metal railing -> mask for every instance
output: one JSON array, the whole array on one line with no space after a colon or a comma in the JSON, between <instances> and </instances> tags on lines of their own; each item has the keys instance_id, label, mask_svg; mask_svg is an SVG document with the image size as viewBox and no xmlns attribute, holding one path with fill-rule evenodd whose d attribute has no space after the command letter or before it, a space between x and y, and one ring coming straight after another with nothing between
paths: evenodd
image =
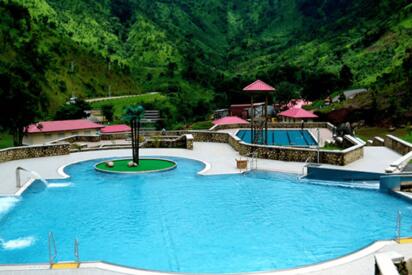
<instances>
[{"instance_id":1,"label":"metal railing","mask_svg":"<svg viewBox=\"0 0 412 275\"><path fill-rule=\"evenodd\" d=\"M79 246L79 243L77 239L75 239L74 242L74 253L75 261L78 263L80 263Z\"/></svg>"},{"instance_id":2,"label":"metal railing","mask_svg":"<svg viewBox=\"0 0 412 275\"><path fill-rule=\"evenodd\" d=\"M396 239L398 243L400 243L401 235L401 226L402 218L402 214L400 210L399 209L397 213L396 226Z\"/></svg>"},{"instance_id":3,"label":"metal railing","mask_svg":"<svg viewBox=\"0 0 412 275\"><path fill-rule=\"evenodd\" d=\"M257 152L253 152L249 154L250 171L251 170L257 170L258 168L258 163Z\"/></svg>"},{"instance_id":4,"label":"metal railing","mask_svg":"<svg viewBox=\"0 0 412 275\"><path fill-rule=\"evenodd\" d=\"M57 251L56 244L53 233L51 232L49 232L48 237L48 243L49 261L50 265L54 264L56 260L57 255Z\"/></svg>"},{"instance_id":5,"label":"metal railing","mask_svg":"<svg viewBox=\"0 0 412 275\"><path fill-rule=\"evenodd\" d=\"M300 177L298 178L301 179L304 177L305 177L306 173L305 175L305 167L306 169L309 164L309 160L313 157L308 157L305 162L302 168L302 172Z\"/></svg>"}]
</instances>

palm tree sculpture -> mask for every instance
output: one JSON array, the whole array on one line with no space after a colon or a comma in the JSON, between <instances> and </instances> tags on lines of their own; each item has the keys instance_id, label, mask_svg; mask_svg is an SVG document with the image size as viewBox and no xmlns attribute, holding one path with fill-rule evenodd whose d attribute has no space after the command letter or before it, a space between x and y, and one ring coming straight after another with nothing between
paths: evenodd
<instances>
[{"instance_id":1,"label":"palm tree sculpture","mask_svg":"<svg viewBox=\"0 0 412 275\"><path fill-rule=\"evenodd\" d=\"M130 123L131 128L132 144L132 148L133 162L139 165L139 152L140 132L139 134L140 128L140 122L142 118L144 115L144 109L142 106L138 105L131 105L126 108L123 118Z\"/></svg>"}]
</instances>

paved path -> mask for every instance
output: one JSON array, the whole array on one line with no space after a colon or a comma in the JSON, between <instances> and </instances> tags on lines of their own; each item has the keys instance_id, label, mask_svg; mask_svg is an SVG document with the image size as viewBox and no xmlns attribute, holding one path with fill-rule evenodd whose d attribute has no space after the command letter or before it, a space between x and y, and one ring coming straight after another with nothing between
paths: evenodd
<instances>
[{"instance_id":1,"label":"paved path","mask_svg":"<svg viewBox=\"0 0 412 275\"><path fill-rule=\"evenodd\" d=\"M364 146L364 157L361 159L347 165L343 167L339 167L331 165L321 165L324 167L330 167L342 169L347 170L353 170L360 171L381 173L385 173L385 169L390 166L391 163L398 159L402 156L396 152L391 150L386 147Z\"/></svg>"},{"instance_id":2,"label":"paved path","mask_svg":"<svg viewBox=\"0 0 412 275\"><path fill-rule=\"evenodd\" d=\"M126 98L135 97L139 97L143 96L148 95L158 94L158 92L149 92L151 93L147 93L135 95L127 95L119 96L105 97L93 98L84 100L89 103L97 102L106 100L117 99Z\"/></svg>"},{"instance_id":3,"label":"paved path","mask_svg":"<svg viewBox=\"0 0 412 275\"><path fill-rule=\"evenodd\" d=\"M131 149L121 149L117 150L107 150L73 153L69 155L50 157L20 160L3 163L0 163L0 194L7 195L13 194L17 192L15 170L19 166L29 170L34 171L46 179L61 178L58 172L58 168L66 164L78 161L109 157L123 157L131 155ZM142 156L171 156L192 158L206 162L210 164L211 168L202 174L206 175L221 174L240 173L236 166L235 160L242 158L231 146L221 143L205 143L195 142L193 150L179 149L141 149ZM264 170L294 173L301 173L303 167L303 163L275 161L267 160L258 160L258 168ZM26 181L33 176L26 172L21 172L22 180Z\"/></svg>"}]
</instances>

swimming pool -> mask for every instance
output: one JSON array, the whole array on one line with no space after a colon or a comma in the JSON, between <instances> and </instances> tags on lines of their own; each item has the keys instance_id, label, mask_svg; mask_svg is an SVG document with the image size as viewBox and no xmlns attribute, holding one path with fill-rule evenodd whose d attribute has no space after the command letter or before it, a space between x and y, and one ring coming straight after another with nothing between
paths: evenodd
<instances>
[{"instance_id":1,"label":"swimming pool","mask_svg":"<svg viewBox=\"0 0 412 275\"><path fill-rule=\"evenodd\" d=\"M306 147L317 145L317 142L309 132L308 130L294 130L286 129L288 130L273 129L269 129L268 132L268 140L267 145L287 146L291 146ZM236 135L242 140L248 143L252 143L251 130L239 130ZM259 140L257 144L263 144L263 140ZM262 135L264 135L264 131Z\"/></svg>"},{"instance_id":2,"label":"swimming pool","mask_svg":"<svg viewBox=\"0 0 412 275\"><path fill-rule=\"evenodd\" d=\"M376 240L395 238L396 211L400 210L405 214L411 212L411 203L376 191L376 186L364 185L368 188L355 188L349 183L328 183L296 179L295 175L261 172L239 175L200 176L196 173L204 168L202 163L186 159L168 158L177 162L177 169L162 173L139 175L122 175L99 173L92 168L99 160L88 161L68 166L65 170L72 178L52 181L55 188L46 188L38 180L19 198L0 198L0 264L48 262L47 237L49 231L53 231L56 241L59 261L73 259L73 239L79 239L80 257L83 261L102 260L127 266L166 271L212 273L227 273L259 271L289 268L315 263L341 256L363 247ZM402 234L411 235L412 216L404 215ZM57 188L63 182L67 187ZM341 184L347 187L339 187L334 184Z\"/></svg>"}]
</instances>

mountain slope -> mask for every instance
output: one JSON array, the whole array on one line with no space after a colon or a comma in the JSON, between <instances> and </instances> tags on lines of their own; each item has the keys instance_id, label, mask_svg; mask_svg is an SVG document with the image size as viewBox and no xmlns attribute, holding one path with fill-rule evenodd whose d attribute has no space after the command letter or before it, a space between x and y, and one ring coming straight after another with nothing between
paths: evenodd
<instances>
[{"instance_id":1,"label":"mountain slope","mask_svg":"<svg viewBox=\"0 0 412 275\"><path fill-rule=\"evenodd\" d=\"M286 94L291 92L312 98L323 97L340 89L363 86L372 87L378 92L393 94L381 81L383 76L390 74L397 75L406 56L406 52L412 43L412 5L403 0L293 0L289 1L271 0L155 0L74 0L70 1L52 0L10 0L28 8L44 48L52 60L53 65L47 72L48 85L47 90L53 102L52 106L58 106L71 92L88 97L107 94L109 89L115 94L132 93L143 91L159 91L167 95L173 103L191 102L178 117L185 118L184 112L190 114L201 105L206 105L203 116L214 106L225 106L229 100L238 101L243 100L238 92L242 86L258 77L285 88L280 93ZM348 66L353 76L349 81L342 81L340 74L344 64ZM404 79L392 77L387 80L404 87Z\"/></svg>"}]
</instances>

